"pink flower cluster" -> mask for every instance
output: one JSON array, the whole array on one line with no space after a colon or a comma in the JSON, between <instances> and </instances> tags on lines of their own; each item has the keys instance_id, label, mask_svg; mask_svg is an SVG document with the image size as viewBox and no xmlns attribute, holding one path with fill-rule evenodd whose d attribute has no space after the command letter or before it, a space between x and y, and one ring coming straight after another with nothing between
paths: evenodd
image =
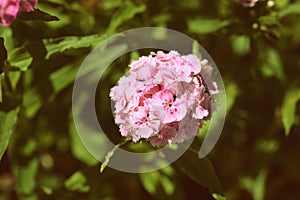
<instances>
[{"instance_id":1,"label":"pink flower cluster","mask_svg":"<svg viewBox=\"0 0 300 200\"><path fill-rule=\"evenodd\" d=\"M259 0L240 0L240 1L244 7L254 7L255 5L258 1Z\"/></svg>"},{"instance_id":2,"label":"pink flower cluster","mask_svg":"<svg viewBox=\"0 0 300 200\"><path fill-rule=\"evenodd\" d=\"M34 7L37 2L37 0L0 0L0 25L5 26L9 26L16 17L20 11L21 10L27 12L29 12L34 11Z\"/></svg>"},{"instance_id":3,"label":"pink flower cluster","mask_svg":"<svg viewBox=\"0 0 300 200\"><path fill-rule=\"evenodd\" d=\"M210 90L206 87L208 83L204 83L203 76L207 81L212 74L212 69L207 60L200 61L195 55L191 55L182 56L174 50L167 53L159 51L156 53L152 53L148 56L143 56L130 64L130 72L129 76L124 76L118 81L118 85L113 87L110 92L110 96L114 103L115 122L119 127L122 136L129 137L135 142L141 139L146 139L154 146L162 146L169 144L180 143L196 135L204 120L208 120L211 115L211 100L210 95L218 93L215 82L211 82L209 86Z\"/></svg>"}]
</instances>

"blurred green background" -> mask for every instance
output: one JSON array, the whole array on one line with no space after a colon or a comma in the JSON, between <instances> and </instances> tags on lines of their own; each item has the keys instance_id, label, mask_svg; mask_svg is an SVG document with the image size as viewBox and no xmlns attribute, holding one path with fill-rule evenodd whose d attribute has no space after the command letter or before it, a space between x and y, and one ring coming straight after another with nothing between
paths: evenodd
<instances>
[{"instance_id":1,"label":"blurred green background","mask_svg":"<svg viewBox=\"0 0 300 200\"><path fill-rule=\"evenodd\" d=\"M84 199L89 200L142 199L224 199L222 195L231 200L299 200L300 176L300 133L299 118L300 80L300 0L291 0L259 1L252 7L245 7L239 1L231 0L164 0L39 0L34 13L21 13L10 27L0 27L0 156L3 156L0 163L0 200L17 199ZM131 174L114 170L107 167L102 174L98 173L100 164L85 149L77 135L71 115L72 84L79 66L87 54L102 40L116 33L130 29L147 26L165 27L184 33L196 40L207 50L217 65L225 83L227 96L227 117L221 137L209 156L214 169L209 164L208 170L202 166L202 161L192 160L190 165L183 166L179 163L155 172L142 174ZM106 88L110 88L125 72L131 58L135 58L144 52L140 51L123 56L113 63L102 82ZM102 120L107 133L120 138L118 131L112 120L107 89L104 93L99 108L102 116L111 116ZM141 144L132 144L139 150ZM194 159L187 154L184 159ZM224 191L219 189L219 181Z\"/></svg>"}]
</instances>

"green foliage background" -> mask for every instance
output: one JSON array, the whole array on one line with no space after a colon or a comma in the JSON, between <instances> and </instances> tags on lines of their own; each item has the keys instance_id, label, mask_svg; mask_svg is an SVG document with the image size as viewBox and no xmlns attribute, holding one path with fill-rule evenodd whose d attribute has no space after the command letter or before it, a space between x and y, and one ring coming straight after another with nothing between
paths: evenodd
<instances>
[{"instance_id":1,"label":"green foliage background","mask_svg":"<svg viewBox=\"0 0 300 200\"><path fill-rule=\"evenodd\" d=\"M300 137L299 115L300 85L300 0L276 0L273 6L266 0L259 1L252 9L244 7L236 0L187 0L167 0L163 1L151 0L39 0L34 13L22 13L10 27L0 27L0 159L0 199L102 199L106 200L121 199L222 199L236 200L241 199L264 200L299 199L300 177L299 141ZM199 160L193 150L189 151L173 165L158 171L144 174L130 174L113 170L107 167L101 175L99 171L99 163L87 152L77 135L71 116L71 105L72 85L78 68L85 57L99 42L113 34L126 30L146 26L153 26L170 28L184 33L197 40L212 56L222 75L226 87L228 112L224 129L216 146L207 159ZM107 72L102 84L109 89L125 71L130 58L136 58L141 52L134 52L122 57L112 64L112 70ZM111 119L104 119L104 123L113 124L105 127L115 139L120 139L119 134ZM107 93L103 92L104 99L99 109L103 115L109 114L107 98ZM129 144L138 150L144 148L142 144Z\"/></svg>"}]
</instances>

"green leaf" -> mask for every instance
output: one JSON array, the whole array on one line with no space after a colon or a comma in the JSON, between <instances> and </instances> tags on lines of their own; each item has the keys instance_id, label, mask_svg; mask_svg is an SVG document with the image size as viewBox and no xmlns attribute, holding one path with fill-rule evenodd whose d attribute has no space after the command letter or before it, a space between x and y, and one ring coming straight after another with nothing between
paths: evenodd
<instances>
[{"instance_id":1,"label":"green leaf","mask_svg":"<svg viewBox=\"0 0 300 200\"><path fill-rule=\"evenodd\" d=\"M149 194L155 194L157 188L160 181L160 176L162 175L158 172L160 171L152 171L154 172L142 173L139 176L142 184Z\"/></svg>"},{"instance_id":2,"label":"green leaf","mask_svg":"<svg viewBox=\"0 0 300 200\"><path fill-rule=\"evenodd\" d=\"M29 118L30 118L34 117L37 112L42 105L42 100L40 96L36 90L37 89L31 88L24 93L23 98L23 105L25 109L25 115Z\"/></svg>"},{"instance_id":3,"label":"green leaf","mask_svg":"<svg viewBox=\"0 0 300 200\"><path fill-rule=\"evenodd\" d=\"M77 171L70 177L66 180L64 184L66 188L67 189L71 191L75 191L82 192L84 193L89 191L90 190L90 186L88 185L86 185L87 180L83 173L79 171Z\"/></svg>"},{"instance_id":4,"label":"green leaf","mask_svg":"<svg viewBox=\"0 0 300 200\"><path fill-rule=\"evenodd\" d=\"M297 103L300 99L300 88L298 87L293 87L287 90L283 99L283 103L281 108L282 120L283 125L285 130L285 135L289 135L291 128L295 121L296 109Z\"/></svg>"},{"instance_id":5,"label":"green leaf","mask_svg":"<svg viewBox=\"0 0 300 200\"><path fill-rule=\"evenodd\" d=\"M203 59L203 57L200 51L199 44L197 41L194 41L192 45L192 54L195 55L201 60Z\"/></svg>"},{"instance_id":6,"label":"green leaf","mask_svg":"<svg viewBox=\"0 0 300 200\"><path fill-rule=\"evenodd\" d=\"M20 48L15 48L13 51L8 53L8 60L11 66L17 67L18 68L22 71L26 71L33 60L31 56L24 47L18 47Z\"/></svg>"},{"instance_id":7,"label":"green leaf","mask_svg":"<svg viewBox=\"0 0 300 200\"><path fill-rule=\"evenodd\" d=\"M296 3L289 4L284 8L279 11L278 14L279 17L282 17L293 14L300 14L300 2L296 2Z\"/></svg>"},{"instance_id":8,"label":"green leaf","mask_svg":"<svg viewBox=\"0 0 300 200\"><path fill-rule=\"evenodd\" d=\"M89 166L93 166L97 164L98 162L98 160L91 155L82 143L78 134L73 120L70 120L69 129L70 136L71 140L71 151L73 156L84 163Z\"/></svg>"},{"instance_id":9,"label":"green leaf","mask_svg":"<svg viewBox=\"0 0 300 200\"><path fill-rule=\"evenodd\" d=\"M259 23L264 26L268 26L279 25L279 20L277 15L265 15L267 16L263 16L259 17Z\"/></svg>"},{"instance_id":10,"label":"green leaf","mask_svg":"<svg viewBox=\"0 0 300 200\"><path fill-rule=\"evenodd\" d=\"M0 38L0 72L2 72L4 68L5 62L7 59L7 51L4 45L4 40L1 36Z\"/></svg>"},{"instance_id":11,"label":"green leaf","mask_svg":"<svg viewBox=\"0 0 300 200\"><path fill-rule=\"evenodd\" d=\"M243 188L249 191L251 194L253 198L253 200L264 200L265 192L265 186L267 175L267 171L264 169L262 169L259 173L255 179L254 179L250 177L243 177L240 182L242 188Z\"/></svg>"},{"instance_id":12,"label":"green leaf","mask_svg":"<svg viewBox=\"0 0 300 200\"><path fill-rule=\"evenodd\" d=\"M4 73L1 73L0 76L0 103L1 103L3 99L2 88L2 83L4 80Z\"/></svg>"},{"instance_id":13,"label":"green leaf","mask_svg":"<svg viewBox=\"0 0 300 200\"><path fill-rule=\"evenodd\" d=\"M35 188L36 188L36 177L39 165L39 163L37 159L33 159L25 166L24 166L17 164L14 165L13 170L15 176L17 180L16 182L17 184L17 188L18 194L23 195L29 195L33 193Z\"/></svg>"},{"instance_id":14,"label":"green leaf","mask_svg":"<svg viewBox=\"0 0 300 200\"><path fill-rule=\"evenodd\" d=\"M261 55L261 60L262 64L261 69L262 72L265 77L275 77L280 80L283 81L284 81L285 77L283 70L282 62L279 54L275 49L271 48L267 49Z\"/></svg>"},{"instance_id":15,"label":"green leaf","mask_svg":"<svg viewBox=\"0 0 300 200\"><path fill-rule=\"evenodd\" d=\"M279 0L281 1L276 1L275 5L277 6L275 7L282 8L283 8L287 6L290 2L289 1L291 0Z\"/></svg>"},{"instance_id":16,"label":"green leaf","mask_svg":"<svg viewBox=\"0 0 300 200\"><path fill-rule=\"evenodd\" d=\"M173 182L171 181L169 177L165 176L161 176L160 181L162 186L164 190L167 195L171 195L173 194L175 190L175 186Z\"/></svg>"},{"instance_id":17,"label":"green leaf","mask_svg":"<svg viewBox=\"0 0 300 200\"><path fill-rule=\"evenodd\" d=\"M3 155L6 150L9 143L10 138L13 132L15 125L17 121L17 117L19 112L19 108L18 107L8 112L0 111L0 151L0 162L1 160Z\"/></svg>"},{"instance_id":18,"label":"green leaf","mask_svg":"<svg viewBox=\"0 0 300 200\"><path fill-rule=\"evenodd\" d=\"M53 88L53 96L52 98L56 96L59 92L74 82L77 72L79 66L82 60L78 60L76 61L66 65L55 71L50 75L50 80L52 84Z\"/></svg>"},{"instance_id":19,"label":"green leaf","mask_svg":"<svg viewBox=\"0 0 300 200\"><path fill-rule=\"evenodd\" d=\"M165 172L162 170L160 171L156 171L145 173L141 173L139 176L142 184L149 194L153 195L157 193L157 190L160 185L168 196L173 194L175 190L175 186L174 184L167 175L162 173L163 172ZM172 171L172 168L168 168L171 169Z\"/></svg>"},{"instance_id":20,"label":"green leaf","mask_svg":"<svg viewBox=\"0 0 300 200\"><path fill-rule=\"evenodd\" d=\"M238 55L242 55L242 56L247 54L250 50L250 38L246 35L233 35L231 38L231 44L234 52Z\"/></svg>"},{"instance_id":21,"label":"green leaf","mask_svg":"<svg viewBox=\"0 0 300 200\"><path fill-rule=\"evenodd\" d=\"M194 150L190 149L188 149L181 158L178 159L175 163L176 166L193 180L203 186L208 188L212 194L215 193L221 195L224 193L222 187L218 178L211 163L210 162L207 158L199 159L198 154L199 153Z\"/></svg>"},{"instance_id":22,"label":"green leaf","mask_svg":"<svg viewBox=\"0 0 300 200\"><path fill-rule=\"evenodd\" d=\"M213 198L217 200L225 200L227 199L223 196L215 193L211 195L213 196Z\"/></svg>"},{"instance_id":23,"label":"green leaf","mask_svg":"<svg viewBox=\"0 0 300 200\"><path fill-rule=\"evenodd\" d=\"M133 18L136 14L141 13L145 11L146 7L143 3L143 5L136 5L134 4L130 1L125 1L124 3L123 1L122 9L120 12L116 12L116 14L112 17L109 25L107 29L107 33L109 34L114 33L119 26L123 24L127 21Z\"/></svg>"},{"instance_id":24,"label":"green leaf","mask_svg":"<svg viewBox=\"0 0 300 200\"><path fill-rule=\"evenodd\" d=\"M64 9L61 9L65 4L70 5L66 3L68 2L62 1L60 3L56 2L52 2L55 4L48 4L49 1L45 2L47 3L41 2L40 2L34 6L38 9L44 11L42 12L50 13L52 13L48 15L55 16L59 17L59 21L52 21L46 24L48 26L51 28L56 30L63 27L64 26L66 26L71 23L72 17L70 14L70 12L64 12ZM58 7L60 7L60 9L54 9ZM55 5L58 4L60 5Z\"/></svg>"},{"instance_id":25,"label":"green leaf","mask_svg":"<svg viewBox=\"0 0 300 200\"><path fill-rule=\"evenodd\" d=\"M100 2L103 4L101 6L103 10L111 10L121 7L124 2L121 0L112 0L114 1L110 0L106 1L108 0Z\"/></svg>"},{"instance_id":26,"label":"green leaf","mask_svg":"<svg viewBox=\"0 0 300 200\"><path fill-rule=\"evenodd\" d=\"M7 51L9 52L13 50L14 46L14 40L12 35L12 31L11 27L2 27L0 26L1 37L5 38L4 39L4 45Z\"/></svg>"},{"instance_id":27,"label":"green leaf","mask_svg":"<svg viewBox=\"0 0 300 200\"><path fill-rule=\"evenodd\" d=\"M198 18L194 19L190 19L187 24L188 28L189 31L193 33L202 34L206 34L213 33L220 30L221 29L230 25L230 22L227 20L212 19L206 18Z\"/></svg>"},{"instance_id":28,"label":"green leaf","mask_svg":"<svg viewBox=\"0 0 300 200\"><path fill-rule=\"evenodd\" d=\"M47 59L49 59L51 55L52 55L56 53L60 53L72 48L74 49L88 47L95 46L108 37L105 35L101 36L97 35L91 35L89 36L85 36L81 37L71 36L64 37L52 39L43 39L43 42L47 51L46 58Z\"/></svg>"},{"instance_id":29,"label":"green leaf","mask_svg":"<svg viewBox=\"0 0 300 200\"><path fill-rule=\"evenodd\" d=\"M21 71L10 71L8 74L8 76L12 89L15 90L18 83L21 77Z\"/></svg>"},{"instance_id":30,"label":"green leaf","mask_svg":"<svg viewBox=\"0 0 300 200\"><path fill-rule=\"evenodd\" d=\"M230 111L235 102L236 98L239 94L239 90L237 85L235 83L231 82L227 84L226 85L226 105L227 103L226 107L227 113Z\"/></svg>"}]
</instances>

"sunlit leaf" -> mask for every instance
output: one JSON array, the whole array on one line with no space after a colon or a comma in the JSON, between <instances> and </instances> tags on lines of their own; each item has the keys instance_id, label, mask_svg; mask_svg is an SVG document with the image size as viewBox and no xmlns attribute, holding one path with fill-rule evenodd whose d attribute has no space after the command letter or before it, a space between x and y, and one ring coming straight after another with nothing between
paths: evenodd
<instances>
[{"instance_id":1,"label":"sunlit leaf","mask_svg":"<svg viewBox=\"0 0 300 200\"><path fill-rule=\"evenodd\" d=\"M71 191L75 191L82 192L84 193L89 191L90 190L90 186L88 185L86 185L87 180L83 173L79 171L77 171L70 177L66 180L64 184L66 188L67 189Z\"/></svg>"},{"instance_id":2,"label":"sunlit leaf","mask_svg":"<svg viewBox=\"0 0 300 200\"><path fill-rule=\"evenodd\" d=\"M15 48L13 51L8 53L8 60L11 66L19 68L22 71L26 71L33 60L31 56L24 47L18 47L20 48Z\"/></svg>"},{"instance_id":3,"label":"sunlit leaf","mask_svg":"<svg viewBox=\"0 0 300 200\"><path fill-rule=\"evenodd\" d=\"M69 13L63 12L63 9L54 9L54 7L48 4L43 2L39 2L35 7L38 9L43 11L44 12L49 13L49 15L54 16L55 16L60 19L58 20L60 21L51 21L46 24L48 26L54 29L60 28L61 27L66 26L66 25L71 23L71 16L67 14ZM63 1L59 2L56 1L55 4L67 4L67 3Z\"/></svg>"},{"instance_id":4,"label":"sunlit leaf","mask_svg":"<svg viewBox=\"0 0 300 200\"><path fill-rule=\"evenodd\" d=\"M227 84L226 85L226 105L227 103L226 108L227 112L229 112L234 104L237 96L239 95L239 91L238 87L235 83L231 82Z\"/></svg>"},{"instance_id":5,"label":"sunlit leaf","mask_svg":"<svg viewBox=\"0 0 300 200\"><path fill-rule=\"evenodd\" d=\"M23 98L23 105L25 109L25 115L29 118L30 118L34 117L37 112L42 105L42 100L40 96L36 90L37 89L31 88L24 93Z\"/></svg>"},{"instance_id":6,"label":"sunlit leaf","mask_svg":"<svg viewBox=\"0 0 300 200\"><path fill-rule=\"evenodd\" d=\"M96 165L98 162L98 160L93 157L88 151L82 143L78 134L75 126L73 120L70 120L69 131L71 139L71 151L73 156L87 165L90 166Z\"/></svg>"},{"instance_id":7,"label":"sunlit leaf","mask_svg":"<svg viewBox=\"0 0 300 200\"><path fill-rule=\"evenodd\" d=\"M142 183L144 187L150 195L155 193L157 188L160 181L160 175L159 171L152 171L154 172L142 173L139 176Z\"/></svg>"},{"instance_id":8,"label":"sunlit leaf","mask_svg":"<svg viewBox=\"0 0 300 200\"><path fill-rule=\"evenodd\" d=\"M76 61L66 65L59 69L53 72L50 76L50 80L52 84L53 88L53 98L58 93L69 85L74 82L77 73L78 67L79 65L81 60L77 60L79 61Z\"/></svg>"},{"instance_id":9,"label":"sunlit leaf","mask_svg":"<svg viewBox=\"0 0 300 200\"><path fill-rule=\"evenodd\" d=\"M157 194L157 188L161 186L166 194L168 195L172 195L174 193L175 187L174 182L172 182L168 176L160 172L163 172L161 171L152 171L154 172L142 173L139 176L142 183L144 187L147 191L148 193L154 195L156 192ZM168 168L171 169L173 168Z\"/></svg>"},{"instance_id":10,"label":"sunlit leaf","mask_svg":"<svg viewBox=\"0 0 300 200\"><path fill-rule=\"evenodd\" d=\"M105 10L110 10L115 9L122 6L123 2L122 0L105 0L103 1L102 2L102 9Z\"/></svg>"},{"instance_id":11,"label":"sunlit leaf","mask_svg":"<svg viewBox=\"0 0 300 200\"><path fill-rule=\"evenodd\" d=\"M281 59L279 54L276 50L272 48L267 48L261 55L261 61L262 63L261 70L264 76L269 77L275 77L282 81L286 78L285 77L284 73Z\"/></svg>"},{"instance_id":12,"label":"sunlit leaf","mask_svg":"<svg viewBox=\"0 0 300 200\"><path fill-rule=\"evenodd\" d=\"M43 42L47 51L46 58L47 59L52 55L56 53L60 53L72 48L76 49L77 48L81 48L95 46L108 37L105 35L101 36L97 35L91 35L89 36L78 37L76 36L70 36L52 39L44 39Z\"/></svg>"},{"instance_id":13,"label":"sunlit leaf","mask_svg":"<svg viewBox=\"0 0 300 200\"><path fill-rule=\"evenodd\" d=\"M264 200L265 194L265 186L267 175L267 171L263 169L259 172L259 173L256 178L246 177L242 178L241 181L241 187L249 191L252 196L253 200Z\"/></svg>"},{"instance_id":14,"label":"sunlit leaf","mask_svg":"<svg viewBox=\"0 0 300 200\"><path fill-rule=\"evenodd\" d=\"M217 200L225 200L227 199L223 196L215 193L211 195L213 196L213 198Z\"/></svg>"},{"instance_id":15,"label":"sunlit leaf","mask_svg":"<svg viewBox=\"0 0 300 200\"><path fill-rule=\"evenodd\" d=\"M202 34L207 34L216 32L223 28L228 26L231 23L227 20L211 19L207 18L194 18L196 19L191 19L187 22L188 30L193 33Z\"/></svg>"},{"instance_id":16,"label":"sunlit leaf","mask_svg":"<svg viewBox=\"0 0 300 200\"><path fill-rule=\"evenodd\" d=\"M12 88L15 90L18 83L21 77L21 71L11 71L8 73L8 77Z\"/></svg>"},{"instance_id":17,"label":"sunlit leaf","mask_svg":"<svg viewBox=\"0 0 300 200\"><path fill-rule=\"evenodd\" d=\"M250 50L250 38L246 35L233 35L231 38L231 42L233 50L237 55L243 55L247 54Z\"/></svg>"},{"instance_id":18,"label":"sunlit leaf","mask_svg":"<svg viewBox=\"0 0 300 200\"><path fill-rule=\"evenodd\" d=\"M288 5L290 0L279 0L281 1L276 1L276 7L281 8L281 9Z\"/></svg>"},{"instance_id":19,"label":"sunlit leaf","mask_svg":"<svg viewBox=\"0 0 300 200\"><path fill-rule=\"evenodd\" d=\"M175 189L175 187L174 182L171 181L169 177L165 176L161 176L160 181L162 186L164 190L167 195L172 195L174 193Z\"/></svg>"},{"instance_id":20,"label":"sunlit leaf","mask_svg":"<svg viewBox=\"0 0 300 200\"><path fill-rule=\"evenodd\" d=\"M278 13L279 17L283 17L287 15L296 14L300 14L300 2L295 2L297 3L292 3L288 4L285 8L281 9Z\"/></svg>"},{"instance_id":21,"label":"sunlit leaf","mask_svg":"<svg viewBox=\"0 0 300 200\"><path fill-rule=\"evenodd\" d=\"M15 165L13 169L15 177L16 177L17 181L17 190L20 195L31 195L36 187L36 177L39 165L38 160L36 159L32 159L28 164L24 166L22 165Z\"/></svg>"},{"instance_id":22,"label":"sunlit leaf","mask_svg":"<svg viewBox=\"0 0 300 200\"><path fill-rule=\"evenodd\" d=\"M223 195L223 190L219 180L217 176L211 163L210 162L207 158L199 159L198 154L199 153L191 149L190 149L184 153L184 155L179 158L175 163L176 166L193 180L203 186L208 188L212 194L215 193L221 195Z\"/></svg>"},{"instance_id":23,"label":"sunlit leaf","mask_svg":"<svg viewBox=\"0 0 300 200\"><path fill-rule=\"evenodd\" d=\"M287 90L283 99L283 103L281 108L282 120L283 125L285 130L285 135L289 135L291 128L295 121L296 109L297 104L300 99L300 88L298 87L293 87Z\"/></svg>"},{"instance_id":24,"label":"sunlit leaf","mask_svg":"<svg viewBox=\"0 0 300 200\"><path fill-rule=\"evenodd\" d=\"M106 31L108 34L113 33L114 33L119 26L132 18L137 14L140 13L144 12L146 8L146 6L142 4L143 5L136 5L130 1L127 1L123 2L121 11L117 12L116 13L111 19L110 23Z\"/></svg>"},{"instance_id":25,"label":"sunlit leaf","mask_svg":"<svg viewBox=\"0 0 300 200\"><path fill-rule=\"evenodd\" d=\"M0 26L0 30L1 36L4 40L4 45L6 49L8 52L12 51L14 46L14 42L12 34L12 30L11 27L4 27Z\"/></svg>"},{"instance_id":26,"label":"sunlit leaf","mask_svg":"<svg viewBox=\"0 0 300 200\"><path fill-rule=\"evenodd\" d=\"M192 54L195 55L201 60L203 59L202 53L200 51L200 47L198 42L196 41L194 41L192 45Z\"/></svg>"},{"instance_id":27,"label":"sunlit leaf","mask_svg":"<svg viewBox=\"0 0 300 200\"><path fill-rule=\"evenodd\" d=\"M3 155L6 150L9 143L10 138L13 132L15 125L17 121L17 117L19 112L19 108L18 107L8 112L0 111L0 162Z\"/></svg>"}]
</instances>

